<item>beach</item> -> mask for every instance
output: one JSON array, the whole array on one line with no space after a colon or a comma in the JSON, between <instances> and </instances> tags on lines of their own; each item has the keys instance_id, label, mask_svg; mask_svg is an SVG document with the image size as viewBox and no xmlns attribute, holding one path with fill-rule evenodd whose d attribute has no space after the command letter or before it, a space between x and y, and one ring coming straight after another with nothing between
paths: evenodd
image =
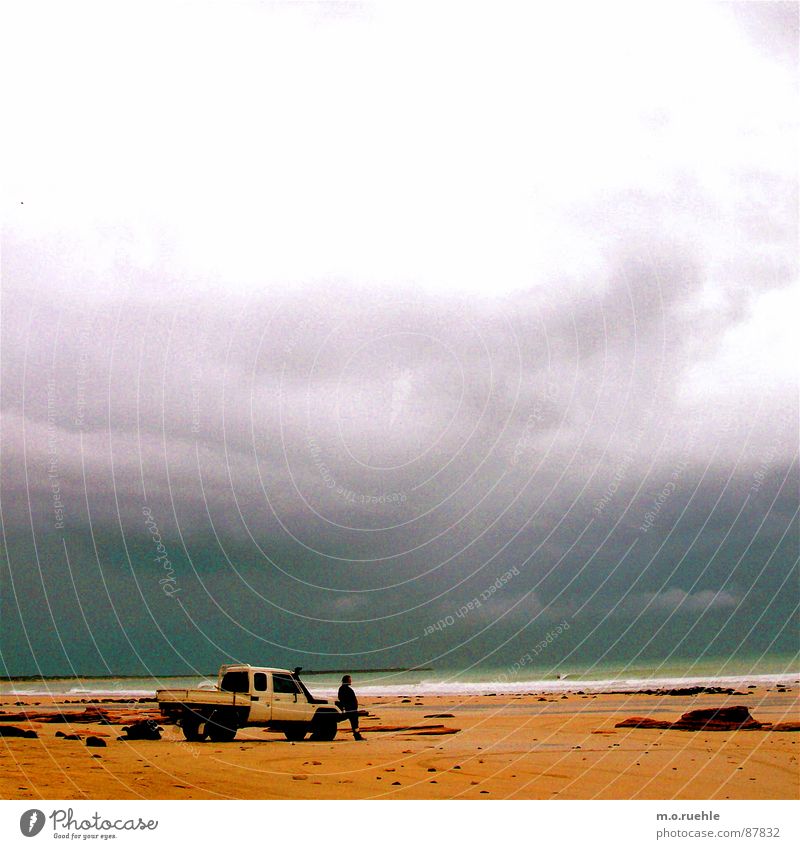
<instances>
[{"instance_id":1,"label":"beach","mask_svg":"<svg viewBox=\"0 0 800 849\"><path fill-rule=\"evenodd\" d=\"M673 721L690 710L745 705L760 723L799 723L798 683L755 685L734 694L675 695L576 691L470 695L400 695L363 697L362 704L371 714L361 722L366 742L356 742L345 723L333 742L288 742L283 735L258 728L241 729L232 743L186 743L178 726L162 724L162 740L121 741L122 725L82 721L5 720L0 724L36 732L37 737L0 737L0 796L5 799L319 799L796 799L800 794L800 735L795 731L751 730L701 731L615 727L630 716ZM0 700L2 714L73 712L102 708L147 716L157 714L157 705L148 701L68 696L4 695ZM87 747L85 737L100 735L105 747ZM78 735L78 740L66 740L56 733Z\"/></svg>"}]
</instances>

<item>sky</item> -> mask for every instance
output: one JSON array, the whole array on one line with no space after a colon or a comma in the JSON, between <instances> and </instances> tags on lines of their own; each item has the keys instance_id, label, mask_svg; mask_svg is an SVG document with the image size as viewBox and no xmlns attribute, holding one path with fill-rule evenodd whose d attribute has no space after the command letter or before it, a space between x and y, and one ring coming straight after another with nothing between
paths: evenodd
<instances>
[{"instance_id":1,"label":"sky","mask_svg":"<svg viewBox=\"0 0 800 849\"><path fill-rule=\"evenodd\" d=\"M207 672L226 661L342 669L417 666L460 671L489 666L506 670L562 621L571 625L540 659L543 671L752 659L754 667L797 653L798 447L798 7L797 3L501 4L475 3L29 3L9 3L0 37L4 121L0 258L0 519L0 655L6 675Z\"/></svg>"}]
</instances>

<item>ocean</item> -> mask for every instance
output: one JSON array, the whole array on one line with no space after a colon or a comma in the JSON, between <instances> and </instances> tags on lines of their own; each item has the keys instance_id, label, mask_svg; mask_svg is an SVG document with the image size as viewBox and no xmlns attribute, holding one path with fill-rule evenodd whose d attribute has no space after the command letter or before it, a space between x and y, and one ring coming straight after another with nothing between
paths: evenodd
<instances>
[{"instance_id":1,"label":"ocean","mask_svg":"<svg viewBox=\"0 0 800 849\"><path fill-rule=\"evenodd\" d=\"M366 696L458 696L537 692L601 691L606 690L634 691L642 689L698 686L745 687L749 684L759 685L800 683L800 663L796 657L774 657L749 660L704 660L700 663L690 661L648 666L597 665L593 667L557 671L524 665L523 661L499 668L475 668L456 670L406 670L385 672L369 671L351 671L354 686L359 694ZM213 687L216 681L216 673L209 671L209 675L90 677L71 676L42 678L35 677L0 680L0 696L69 695L77 698L96 696L141 698L154 695L157 688L184 688ZM309 689L320 696L334 695L339 685L343 671L315 674L311 669L300 674Z\"/></svg>"}]
</instances>

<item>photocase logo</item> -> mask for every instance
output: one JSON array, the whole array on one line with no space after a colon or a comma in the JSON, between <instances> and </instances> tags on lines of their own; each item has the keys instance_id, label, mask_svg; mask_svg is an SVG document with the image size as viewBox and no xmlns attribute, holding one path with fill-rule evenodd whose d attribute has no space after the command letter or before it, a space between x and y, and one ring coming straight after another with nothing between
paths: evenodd
<instances>
[{"instance_id":1,"label":"photocase logo","mask_svg":"<svg viewBox=\"0 0 800 849\"><path fill-rule=\"evenodd\" d=\"M112 820L104 817L97 811L90 815L80 819L75 817L75 811L71 808L66 809L55 809L46 817L43 811L36 809L28 809L20 816L20 830L25 837L33 837L40 834L48 818L52 821L52 827L55 837L70 838L94 838L99 836L104 839L116 836L113 832L154 831L159 827L159 821L154 819L145 820L140 817L119 818Z\"/></svg>"},{"instance_id":2,"label":"photocase logo","mask_svg":"<svg viewBox=\"0 0 800 849\"><path fill-rule=\"evenodd\" d=\"M38 835L44 826L46 817L40 809L30 809L22 814L20 818L20 829L23 835L30 837Z\"/></svg>"}]
</instances>

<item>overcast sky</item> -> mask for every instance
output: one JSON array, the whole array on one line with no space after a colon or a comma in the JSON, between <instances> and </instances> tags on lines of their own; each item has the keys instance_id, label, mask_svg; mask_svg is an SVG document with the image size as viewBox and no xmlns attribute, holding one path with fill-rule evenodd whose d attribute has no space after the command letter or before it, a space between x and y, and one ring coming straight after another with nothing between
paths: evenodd
<instances>
[{"instance_id":1,"label":"overcast sky","mask_svg":"<svg viewBox=\"0 0 800 849\"><path fill-rule=\"evenodd\" d=\"M0 71L10 84L3 99L2 376L3 661L9 673L208 670L225 660L341 667L421 664L441 668L508 664L564 618L574 626L547 664L587 669L595 662L775 656L796 650L798 267L797 172L798 4L213 3L12 3L0 33ZM511 569L513 577L467 616L454 615ZM454 626L428 634L431 624L450 615Z\"/></svg>"}]
</instances>

